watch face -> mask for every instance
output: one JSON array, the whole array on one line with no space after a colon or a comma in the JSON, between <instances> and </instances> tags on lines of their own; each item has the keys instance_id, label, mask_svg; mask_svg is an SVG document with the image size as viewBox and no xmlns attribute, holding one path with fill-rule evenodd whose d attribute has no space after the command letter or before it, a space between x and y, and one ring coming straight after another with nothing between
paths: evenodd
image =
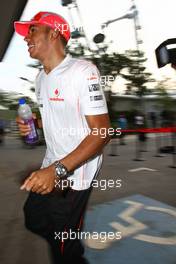
<instances>
[{"instance_id":1,"label":"watch face","mask_svg":"<svg viewBox=\"0 0 176 264\"><path fill-rule=\"evenodd\" d=\"M67 175L67 171L65 167L61 164L60 163L56 165L56 173L58 177L63 177Z\"/></svg>"}]
</instances>

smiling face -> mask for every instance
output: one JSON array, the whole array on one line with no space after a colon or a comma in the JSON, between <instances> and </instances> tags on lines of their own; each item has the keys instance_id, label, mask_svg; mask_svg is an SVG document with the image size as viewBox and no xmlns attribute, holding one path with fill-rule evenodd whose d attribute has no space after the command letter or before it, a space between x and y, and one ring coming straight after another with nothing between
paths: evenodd
<instances>
[{"instance_id":1,"label":"smiling face","mask_svg":"<svg viewBox=\"0 0 176 264\"><path fill-rule=\"evenodd\" d=\"M50 31L53 30L46 26L37 24L38 25L31 25L29 28L29 30L27 36L23 39L27 42L28 48L28 50L30 54L30 57L37 59L40 61L42 61L46 56L49 50L50 44L51 46L50 37L51 36Z\"/></svg>"}]
</instances>

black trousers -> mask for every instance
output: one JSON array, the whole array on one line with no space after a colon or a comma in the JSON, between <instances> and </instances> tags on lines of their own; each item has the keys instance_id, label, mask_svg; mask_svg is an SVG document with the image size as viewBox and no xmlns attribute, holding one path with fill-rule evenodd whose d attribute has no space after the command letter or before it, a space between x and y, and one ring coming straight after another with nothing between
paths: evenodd
<instances>
[{"instance_id":1,"label":"black trousers","mask_svg":"<svg viewBox=\"0 0 176 264\"><path fill-rule=\"evenodd\" d=\"M25 203L24 208L25 224L26 228L35 233L39 235L47 240L50 246L52 255L52 260L54 264L71 263L81 263L79 264L87 263L83 257L84 252L84 248L78 235L82 228L83 224L83 220L86 207L91 191L92 187L88 188L90 189L78 191L68 188L62 191L55 191L45 195L42 195L30 192L30 193ZM71 232L74 233L74 239L69 237Z\"/></svg>"}]
</instances>

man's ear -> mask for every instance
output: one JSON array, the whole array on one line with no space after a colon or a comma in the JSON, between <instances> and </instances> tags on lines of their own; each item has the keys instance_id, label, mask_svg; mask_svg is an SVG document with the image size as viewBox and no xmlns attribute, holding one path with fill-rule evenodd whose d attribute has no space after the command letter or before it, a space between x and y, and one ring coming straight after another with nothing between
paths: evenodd
<instances>
[{"instance_id":1,"label":"man's ear","mask_svg":"<svg viewBox=\"0 0 176 264\"><path fill-rule=\"evenodd\" d=\"M59 37L59 33L60 34L58 29L54 29L52 32L52 37L53 39L57 39Z\"/></svg>"}]
</instances>

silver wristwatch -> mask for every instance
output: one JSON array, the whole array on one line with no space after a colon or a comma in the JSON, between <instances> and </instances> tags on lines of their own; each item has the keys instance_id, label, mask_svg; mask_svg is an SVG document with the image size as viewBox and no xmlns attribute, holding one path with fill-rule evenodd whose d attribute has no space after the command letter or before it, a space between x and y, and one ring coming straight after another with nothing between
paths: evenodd
<instances>
[{"instance_id":1,"label":"silver wristwatch","mask_svg":"<svg viewBox=\"0 0 176 264\"><path fill-rule=\"evenodd\" d=\"M67 169L60 161L56 161L55 163L54 161L55 168L56 176L61 179L67 178L68 174L68 170Z\"/></svg>"}]
</instances>

